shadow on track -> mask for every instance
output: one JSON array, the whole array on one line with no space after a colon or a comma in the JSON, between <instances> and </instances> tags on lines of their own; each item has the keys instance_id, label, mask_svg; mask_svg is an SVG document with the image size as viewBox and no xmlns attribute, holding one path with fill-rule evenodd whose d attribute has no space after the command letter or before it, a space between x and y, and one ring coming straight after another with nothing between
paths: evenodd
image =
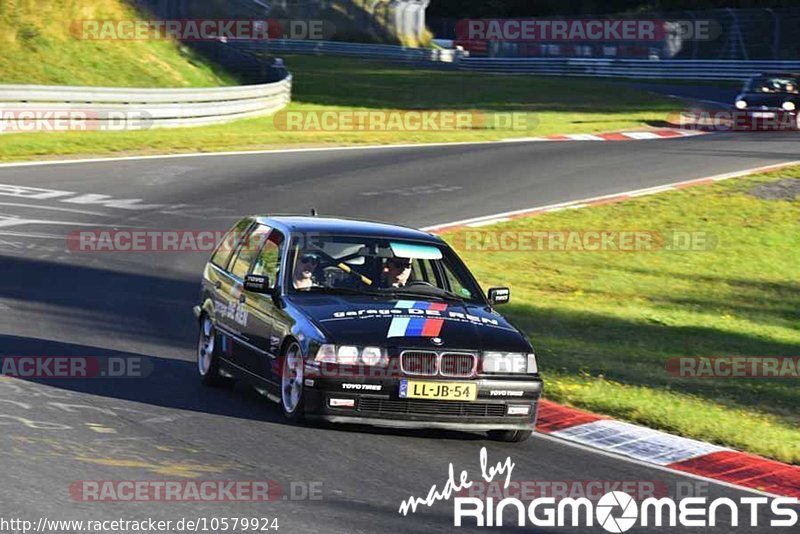
<instances>
[{"instance_id":1,"label":"shadow on track","mask_svg":"<svg viewBox=\"0 0 800 534\"><path fill-rule=\"evenodd\" d=\"M90 346L15 336L0 336L0 356L25 356L48 357L62 356L104 359L114 358L118 361L142 361L143 377L113 378L106 377L88 378L28 378L23 380L68 391L151 405L174 410L189 411L295 426L285 420L278 406L268 400L244 383L238 383L232 387L206 387L201 385L194 362L145 355ZM426 438L468 440L486 439L484 435L451 431L387 429L356 425L337 425L321 423L313 426L338 431Z\"/></svg>"}]
</instances>

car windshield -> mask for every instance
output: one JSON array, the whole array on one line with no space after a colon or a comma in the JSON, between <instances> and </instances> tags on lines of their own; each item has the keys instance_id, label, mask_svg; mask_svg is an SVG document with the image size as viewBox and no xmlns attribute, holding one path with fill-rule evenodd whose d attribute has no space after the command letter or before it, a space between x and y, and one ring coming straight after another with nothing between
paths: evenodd
<instances>
[{"instance_id":1,"label":"car windshield","mask_svg":"<svg viewBox=\"0 0 800 534\"><path fill-rule=\"evenodd\" d=\"M485 304L480 288L469 273L464 265L446 245L435 244L386 238L331 235L315 235L310 238L294 238L290 249L288 289L290 293L311 292L375 295L403 299L461 300L477 304Z\"/></svg>"},{"instance_id":2,"label":"car windshield","mask_svg":"<svg viewBox=\"0 0 800 534\"><path fill-rule=\"evenodd\" d=\"M759 93L783 93L798 94L798 81L796 78L775 76L777 77L756 77L749 80L745 88L746 92Z\"/></svg>"}]
</instances>

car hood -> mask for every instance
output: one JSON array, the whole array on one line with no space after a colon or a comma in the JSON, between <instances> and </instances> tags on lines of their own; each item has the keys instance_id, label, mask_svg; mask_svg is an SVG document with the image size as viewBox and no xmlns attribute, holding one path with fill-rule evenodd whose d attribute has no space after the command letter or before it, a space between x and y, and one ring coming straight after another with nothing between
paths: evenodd
<instances>
[{"instance_id":1,"label":"car hood","mask_svg":"<svg viewBox=\"0 0 800 534\"><path fill-rule=\"evenodd\" d=\"M393 299L365 296L313 295L298 295L289 298L290 302L302 313L315 323L325 336L327 342L365 346L414 347L472 350L489 350L527 352L531 350L530 344L522 334L502 316L490 308L457 302L444 302L431 300ZM441 339L441 345L434 344L435 338Z\"/></svg>"},{"instance_id":2,"label":"car hood","mask_svg":"<svg viewBox=\"0 0 800 534\"><path fill-rule=\"evenodd\" d=\"M743 93L738 96L737 99L744 99L747 103L749 108L765 106L771 108L780 108L783 103L787 101L798 102L798 95L779 93Z\"/></svg>"}]
</instances>

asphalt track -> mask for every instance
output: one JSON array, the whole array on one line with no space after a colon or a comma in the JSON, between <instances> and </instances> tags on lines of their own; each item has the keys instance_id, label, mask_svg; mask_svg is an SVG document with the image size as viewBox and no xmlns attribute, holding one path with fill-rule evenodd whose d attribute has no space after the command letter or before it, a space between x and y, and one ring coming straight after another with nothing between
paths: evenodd
<instances>
[{"instance_id":1,"label":"asphalt track","mask_svg":"<svg viewBox=\"0 0 800 534\"><path fill-rule=\"evenodd\" d=\"M227 229L241 214L317 210L322 214L373 218L420 227L449 221L635 189L792 160L800 159L796 133L725 134L657 141L516 143L164 159L0 168L0 310L3 316L0 354L11 355L145 356L155 366L147 378L56 381L0 380L0 517L64 519L278 517L281 532L432 532L452 529L452 504L444 501L405 517L397 513L402 500L412 495L424 497L432 484L444 485L449 462L475 479L480 477L479 450L487 446L490 463L513 458L513 481L652 481L675 490L693 479L538 437L520 445L491 443L478 434L390 431L348 427L297 427L284 424L277 407L248 388L209 389L199 386L194 367L195 328L191 314L206 253L80 253L67 251L65 235L80 228ZM91 503L71 499L69 486L79 480L178 479L185 476L231 480L277 480L283 488L321 482L322 500L281 500L271 503ZM138 210L125 203L75 203L77 194L107 195L117 200L142 199ZM712 483L707 488L709 497L753 495ZM13 192L6 184L63 191L61 196ZM724 522L702 532L730 532ZM683 530L647 527L630 531Z\"/></svg>"}]
</instances>

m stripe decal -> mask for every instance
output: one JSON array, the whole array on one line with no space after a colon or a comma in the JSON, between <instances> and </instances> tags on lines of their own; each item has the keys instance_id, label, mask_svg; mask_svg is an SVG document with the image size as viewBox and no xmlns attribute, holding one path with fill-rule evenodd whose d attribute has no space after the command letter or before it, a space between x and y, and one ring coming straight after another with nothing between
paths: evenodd
<instances>
[{"instance_id":1,"label":"m stripe decal","mask_svg":"<svg viewBox=\"0 0 800 534\"><path fill-rule=\"evenodd\" d=\"M436 318L410 317L412 318L395 318L391 321L387 337L435 337L439 335L445 320Z\"/></svg>"},{"instance_id":2,"label":"m stripe decal","mask_svg":"<svg viewBox=\"0 0 800 534\"><path fill-rule=\"evenodd\" d=\"M410 318L393 318L390 324L389 331L387 337L405 337L405 334Z\"/></svg>"},{"instance_id":3,"label":"m stripe decal","mask_svg":"<svg viewBox=\"0 0 800 534\"><path fill-rule=\"evenodd\" d=\"M421 336L425 337L436 337L440 334L444 320L442 319L426 319L423 328Z\"/></svg>"},{"instance_id":4,"label":"m stripe decal","mask_svg":"<svg viewBox=\"0 0 800 534\"><path fill-rule=\"evenodd\" d=\"M395 308L428 310L443 311L447 310L447 304L440 302L428 302L405 300L400 300L395 304Z\"/></svg>"}]
</instances>

